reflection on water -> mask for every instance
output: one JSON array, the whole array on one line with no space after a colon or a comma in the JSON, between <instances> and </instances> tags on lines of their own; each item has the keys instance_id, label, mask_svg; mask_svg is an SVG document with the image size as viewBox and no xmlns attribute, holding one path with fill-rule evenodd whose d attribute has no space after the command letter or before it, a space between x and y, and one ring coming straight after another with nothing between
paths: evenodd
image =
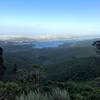
<instances>
[{"instance_id":1,"label":"reflection on water","mask_svg":"<svg viewBox=\"0 0 100 100\"><path fill-rule=\"evenodd\" d=\"M64 44L64 41L43 41L41 42L35 42L34 45L35 45L34 48L50 48L57 47Z\"/></svg>"}]
</instances>

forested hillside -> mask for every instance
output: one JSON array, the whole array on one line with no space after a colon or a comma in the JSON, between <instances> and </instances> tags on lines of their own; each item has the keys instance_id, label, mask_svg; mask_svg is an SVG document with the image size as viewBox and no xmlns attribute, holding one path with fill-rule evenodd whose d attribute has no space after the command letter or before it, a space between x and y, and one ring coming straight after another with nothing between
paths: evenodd
<instances>
[{"instance_id":1,"label":"forested hillside","mask_svg":"<svg viewBox=\"0 0 100 100\"><path fill-rule=\"evenodd\" d=\"M91 44L82 46L80 42L78 45L71 46L67 47L64 43L64 45L60 47L50 48L44 48L40 49L36 48L33 48L29 45L23 45L25 46L19 45L13 45L3 46L3 48L1 48L2 52L1 51L0 67L2 70L2 67L4 71L0 70L1 77L0 86L0 94L2 99L0 100L32 100L62 100L99 100L100 98L100 66L99 68L100 63L99 48L98 41Z\"/></svg>"}]
</instances>

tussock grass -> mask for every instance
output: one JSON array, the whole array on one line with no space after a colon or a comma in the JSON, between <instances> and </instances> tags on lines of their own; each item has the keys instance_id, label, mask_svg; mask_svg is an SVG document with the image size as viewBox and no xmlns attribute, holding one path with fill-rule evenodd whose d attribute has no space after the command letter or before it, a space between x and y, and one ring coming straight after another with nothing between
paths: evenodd
<instances>
[{"instance_id":1,"label":"tussock grass","mask_svg":"<svg viewBox=\"0 0 100 100\"><path fill-rule=\"evenodd\" d=\"M54 89L53 89L51 93L47 94L45 92L45 94L38 92L32 92L32 91L27 95L24 94L24 93L19 97L17 97L17 100L70 100L70 98L68 92L65 90L61 90L58 88Z\"/></svg>"}]
</instances>

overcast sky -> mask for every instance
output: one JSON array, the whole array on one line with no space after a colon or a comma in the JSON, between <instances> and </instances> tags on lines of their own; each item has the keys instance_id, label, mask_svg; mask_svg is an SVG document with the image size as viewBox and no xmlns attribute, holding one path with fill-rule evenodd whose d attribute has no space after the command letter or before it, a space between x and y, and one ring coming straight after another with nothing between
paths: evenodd
<instances>
[{"instance_id":1,"label":"overcast sky","mask_svg":"<svg viewBox=\"0 0 100 100\"><path fill-rule=\"evenodd\" d=\"M89 34L87 35L99 34L100 32L100 0L0 0L0 35L3 34L9 35L11 34L20 35L41 34L56 34L80 35Z\"/></svg>"}]
</instances>

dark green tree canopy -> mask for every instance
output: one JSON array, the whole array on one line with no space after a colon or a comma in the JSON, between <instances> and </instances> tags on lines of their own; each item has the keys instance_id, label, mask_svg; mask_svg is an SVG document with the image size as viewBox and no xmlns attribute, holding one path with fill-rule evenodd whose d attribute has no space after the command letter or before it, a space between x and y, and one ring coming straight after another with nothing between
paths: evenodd
<instances>
[{"instance_id":1,"label":"dark green tree canopy","mask_svg":"<svg viewBox=\"0 0 100 100\"><path fill-rule=\"evenodd\" d=\"M3 50L0 46L0 80L3 78L6 68L3 63Z\"/></svg>"},{"instance_id":2,"label":"dark green tree canopy","mask_svg":"<svg viewBox=\"0 0 100 100\"><path fill-rule=\"evenodd\" d=\"M0 46L0 55L3 55L3 50Z\"/></svg>"},{"instance_id":3,"label":"dark green tree canopy","mask_svg":"<svg viewBox=\"0 0 100 100\"><path fill-rule=\"evenodd\" d=\"M100 41L95 41L93 44L94 47L95 45L97 49L100 50Z\"/></svg>"}]
</instances>

